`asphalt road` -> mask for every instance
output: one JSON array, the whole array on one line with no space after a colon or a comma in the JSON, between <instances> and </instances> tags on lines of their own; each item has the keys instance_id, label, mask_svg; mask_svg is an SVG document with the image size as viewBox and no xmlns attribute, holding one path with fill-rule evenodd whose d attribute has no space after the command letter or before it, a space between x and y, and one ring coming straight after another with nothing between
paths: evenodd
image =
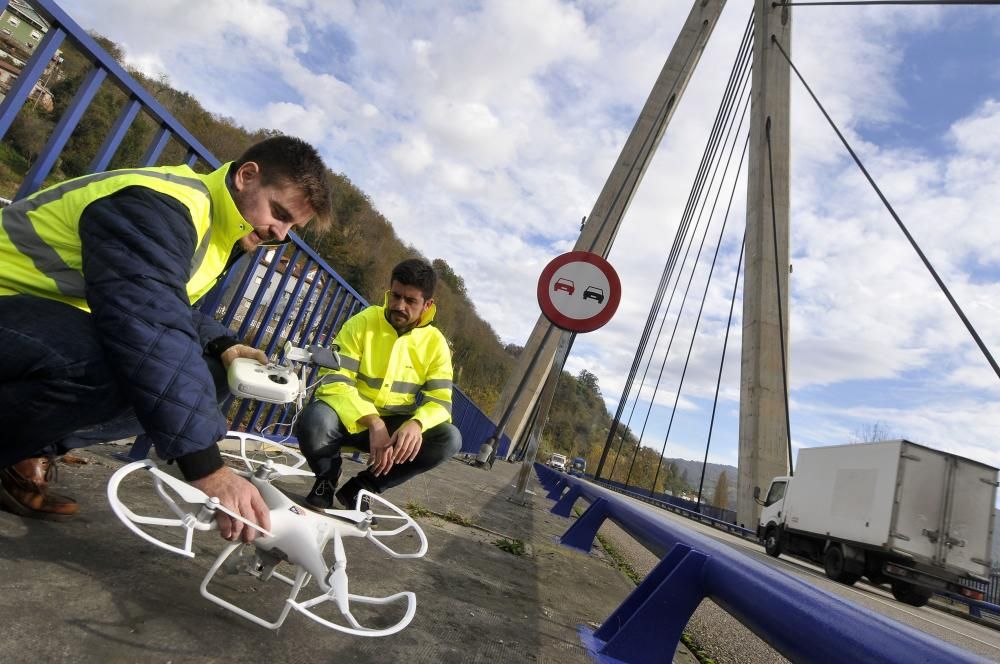
<instances>
[{"instance_id":1,"label":"asphalt road","mask_svg":"<svg viewBox=\"0 0 1000 664\"><path fill-rule=\"evenodd\" d=\"M821 568L801 560L783 556L777 559L767 556L760 545L717 530L711 527L633 499L635 504L659 517L711 537L760 562L795 576L813 585L926 633L995 661L1000 661L1000 630L974 622L930 605L919 608L900 603L892 597L888 587L875 587L862 580L851 587L828 580ZM699 608L689 624L688 630L702 648L718 662L781 662L786 660L737 621L707 600ZM602 535L612 535L616 545L628 551L627 556L640 573L646 574L658 560L633 541L629 544L630 537L619 530L602 528Z\"/></svg>"}]
</instances>

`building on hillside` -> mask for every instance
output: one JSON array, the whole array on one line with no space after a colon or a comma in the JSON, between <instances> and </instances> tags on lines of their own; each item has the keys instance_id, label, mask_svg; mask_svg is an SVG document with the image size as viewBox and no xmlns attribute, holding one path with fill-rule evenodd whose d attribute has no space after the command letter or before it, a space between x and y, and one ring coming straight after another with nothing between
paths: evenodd
<instances>
[{"instance_id":1,"label":"building on hillside","mask_svg":"<svg viewBox=\"0 0 1000 664\"><path fill-rule=\"evenodd\" d=\"M0 81L0 98L7 93L25 65L41 42L43 36L49 29L49 23L42 17L24 0L9 0L5 9L0 15ZM58 76L62 58L61 51L57 51L29 95L32 100L46 110L51 111L53 107L53 97L47 86L54 76Z\"/></svg>"},{"instance_id":2,"label":"building on hillside","mask_svg":"<svg viewBox=\"0 0 1000 664\"><path fill-rule=\"evenodd\" d=\"M14 82L20 74L21 68L14 65L8 61L0 58L0 101L8 93ZM45 110L51 112L54 107L54 98L51 92L40 83L36 83L29 95L29 99Z\"/></svg>"}]
</instances>

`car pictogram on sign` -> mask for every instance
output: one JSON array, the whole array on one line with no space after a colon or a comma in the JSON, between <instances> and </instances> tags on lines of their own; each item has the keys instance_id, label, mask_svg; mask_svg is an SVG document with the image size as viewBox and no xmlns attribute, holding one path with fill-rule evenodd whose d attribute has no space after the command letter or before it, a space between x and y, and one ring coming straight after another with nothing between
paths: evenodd
<instances>
[{"instance_id":1,"label":"car pictogram on sign","mask_svg":"<svg viewBox=\"0 0 1000 664\"><path fill-rule=\"evenodd\" d=\"M573 281L568 279L561 278L556 281L553 287L553 291L564 291L572 296L575 291L575 285Z\"/></svg>"},{"instance_id":2,"label":"car pictogram on sign","mask_svg":"<svg viewBox=\"0 0 1000 664\"><path fill-rule=\"evenodd\" d=\"M599 303L603 303L605 296L602 288L594 286L588 286L585 290L582 296L583 300L591 299L595 300Z\"/></svg>"}]
</instances>

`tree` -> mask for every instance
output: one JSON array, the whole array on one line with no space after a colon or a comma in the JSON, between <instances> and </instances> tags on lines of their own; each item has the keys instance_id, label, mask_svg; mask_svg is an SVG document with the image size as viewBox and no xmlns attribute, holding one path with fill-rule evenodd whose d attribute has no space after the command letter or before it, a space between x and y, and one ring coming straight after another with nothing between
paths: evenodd
<instances>
[{"instance_id":1,"label":"tree","mask_svg":"<svg viewBox=\"0 0 1000 664\"><path fill-rule=\"evenodd\" d=\"M727 509L728 503L728 498L729 482L727 472L723 470L718 479L712 497L711 504L722 509Z\"/></svg>"},{"instance_id":2,"label":"tree","mask_svg":"<svg viewBox=\"0 0 1000 664\"><path fill-rule=\"evenodd\" d=\"M872 424L863 425L856 429L853 435L852 444L870 443L896 439L901 437L893 433L883 422L877 421Z\"/></svg>"}]
</instances>

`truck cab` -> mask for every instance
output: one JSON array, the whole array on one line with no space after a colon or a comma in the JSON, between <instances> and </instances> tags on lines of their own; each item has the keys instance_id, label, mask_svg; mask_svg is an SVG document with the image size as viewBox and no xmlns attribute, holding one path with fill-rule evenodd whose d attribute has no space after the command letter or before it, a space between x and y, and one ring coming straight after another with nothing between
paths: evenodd
<instances>
[{"instance_id":1,"label":"truck cab","mask_svg":"<svg viewBox=\"0 0 1000 664\"><path fill-rule=\"evenodd\" d=\"M775 556L780 552L779 534L784 522L786 490L792 478L787 476L780 476L772 479L764 499L761 503L762 509L757 528L757 535L765 544L765 548L770 555ZM755 499L759 500L759 490L755 489Z\"/></svg>"},{"instance_id":2,"label":"truck cab","mask_svg":"<svg viewBox=\"0 0 1000 664\"><path fill-rule=\"evenodd\" d=\"M582 457L575 457L571 462L568 471L570 475L582 477L586 474L586 460Z\"/></svg>"},{"instance_id":3,"label":"truck cab","mask_svg":"<svg viewBox=\"0 0 1000 664\"><path fill-rule=\"evenodd\" d=\"M566 463L567 459L565 455L557 453L553 453L550 457L548 464L550 467L561 472L566 472Z\"/></svg>"}]
</instances>

